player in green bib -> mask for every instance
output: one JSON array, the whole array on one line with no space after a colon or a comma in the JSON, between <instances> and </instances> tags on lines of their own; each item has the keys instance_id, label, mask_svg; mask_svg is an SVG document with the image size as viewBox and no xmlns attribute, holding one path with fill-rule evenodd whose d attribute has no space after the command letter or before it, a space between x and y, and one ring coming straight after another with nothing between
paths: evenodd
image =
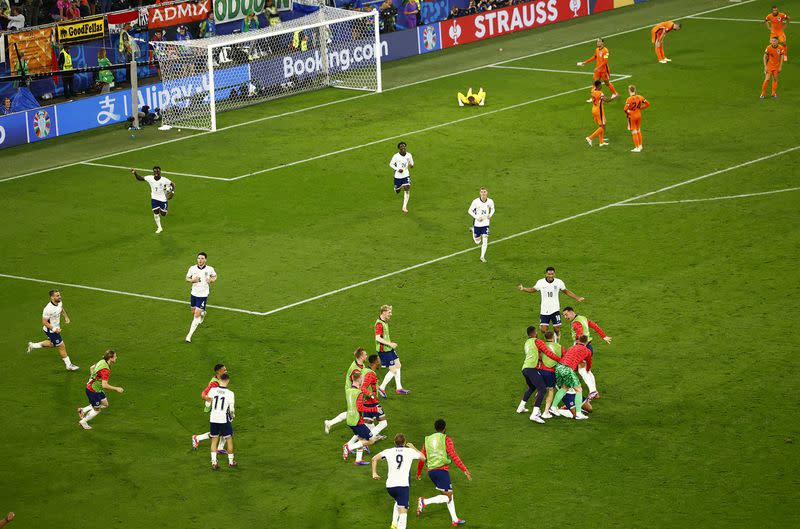
<instances>
[{"instance_id":1,"label":"player in green bib","mask_svg":"<svg viewBox=\"0 0 800 529\"><path fill-rule=\"evenodd\" d=\"M367 355L366 351L360 347L354 351L354 358L349 367L346 374L344 387L346 391L352 384L351 376L354 371L362 371L364 368ZM330 420L324 420L324 432L329 435L331 427L346 420L346 412L342 412Z\"/></svg>"},{"instance_id":2,"label":"player in green bib","mask_svg":"<svg viewBox=\"0 0 800 529\"><path fill-rule=\"evenodd\" d=\"M346 420L347 424L354 433L354 437L342 446L342 451L343 459L347 460L351 452L356 451L356 456L355 465L369 465L369 462L363 461L363 450L373 444L376 440L363 420L363 414L368 411L375 411L375 407L369 407L364 404L364 399L369 396L364 393L362 388L363 376L361 372L357 370L352 372L351 377L351 386L346 389L345 393L347 405Z\"/></svg>"},{"instance_id":3,"label":"player in green bib","mask_svg":"<svg viewBox=\"0 0 800 529\"><path fill-rule=\"evenodd\" d=\"M108 350L100 361L90 367L90 377L86 386L86 392L90 405L83 407L79 407L77 411L80 418L79 425L86 430L92 429L88 422L98 415L103 408L107 408L109 404L105 392L107 390L115 391L119 393L123 393L123 388L110 385L108 382L110 375L110 367L117 361L117 354L112 350Z\"/></svg>"},{"instance_id":4,"label":"player in green bib","mask_svg":"<svg viewBox=\"0 0 800 529\"><path fill-rule=\"evenodd\" d=\"M463 472L470 482L472 478L470 472L461 460L455 449L452 439L446 435L446 422L442 419L437 419L434 424L435 432L425 438L422 454L428 459L418 463L416 475L417 480L421 480L421 472L427 463L428 475L436 488L442 494L429 498L418 497L417 516L421 514L427 506L440 503L446 503L452 520L452 526L459 526L467 522L457 517L453 496L451 479L448 466L453 463Z\"/></svg>"},{"instance_id":5,"label":"player in green bib","mask_svg":"<svg viewBox=\"0 0 800 529\"><path fill-rule=\"evenodd\" d=\"M544 344L547 350L540 350L539 362L537 369L544 380L547 392L544 410L547 410L542 414L542 418L547 419L559 414L558 410L552 406L556 385L555 370L563 353L563 349L558 341L558 335L553 331L548 331L544 333L545 340Z\"/></svg>"},{"instance_id":6,"label":"player in green bib","mask_svg":"<svg viewBox=\"0 0 800 529\"><path fill-rule=\"evenodd\" d=\"M227 373L227 369L225 365L220 363L214 366L214 375L206 387L201 394L201 398L204 400L204 413L209 413L211 409L211 404L205 400L210 390L216 387L220 387L220 378L222 375ZM192 448L196 450L198 448L199 442L206 440L210 438L210 432L200 434L192 435ZM219 452L225 452L222 448Z\"/></svg>"}]
</instances>

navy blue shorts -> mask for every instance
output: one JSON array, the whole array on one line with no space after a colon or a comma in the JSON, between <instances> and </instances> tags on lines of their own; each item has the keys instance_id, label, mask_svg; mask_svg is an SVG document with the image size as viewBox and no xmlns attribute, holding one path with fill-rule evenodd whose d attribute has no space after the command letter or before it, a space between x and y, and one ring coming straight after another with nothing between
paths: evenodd
<instances>
[{"instance_id":1,"label":"navy blue shorts","mask_svg":"<svg viewBox=\"0 0 800 529\"><path fill-rule=\"evenodd\" d=\"M381 365L384 369L395 365L395 361L399 358L395 350L389 350L391 351L378 352L381 361Z\"/></svg>"},{"instance_id":2,"label":"navy blue shorts","mask_svg":"<svg viewBox=\"0 0 800 529\"><path fill-rule=\"evenodd\" d=\"M411 186L410 177L405 177L403 178L394 178L394 187L395 191L401 190L400 189L404 186Z\"/></svg>"},{"instance_id":3,"label":"navy blue shorts","mask_svg":"<svg viewBox=\"0 0 800 529\"><path fill-rule=\"evenodd\" d=\"M368 427L364 424L354 426L350 426L351 429L356 436L362 439L368 440L372 437L372 433L369 431Z\"/></svg>"},{"instance_id":4,"label":"navy blue shorts","mask_svg":"<svg viewBox=\"0 0 800 529\"><path fill-rule=\"evenodd\" d=\"M539 374L541 375L544 380L546 388L552 388L556 387L555 371L549 371L542 369L538 369Z\"/></svg>"},{"instance_id":5,"label":"navy blue shorts","mask_svg":"<svg viewBox=\"0 0 800 529\"><path fill-rule=\"evenodd\" d=\"M218 423L210 422L210 436L213 437L221 436L226 438L232 436L233 434L232 424L230 422L222 423Z\"/></svg>"},{"instance_id":6,"label":"navy blue shorts","mask_svg":"<svg viewBox=\"0 0 800 529\"><path fill-rule=\"evenodd\" d=\"M547 325L551 323L555 326L559 326L562 324L561 319L561 315L559 311L557 311L549 315L541 314L540 317L540 325Z\"/></svg>"},{"instance_id":7,"label":"navy blue shorts","mask_svg":"<svg viewBox=\"0 0 800 529\"><path fill-rule=\"evenodd\" d=\"M385 414L383 410L380 406L377 406L378 410L379 411L373 412L365 412L363 413L363 417L368 418L377 419L376 420L383 416L385 416Z\"/></svg>"},{"instance_id":8,"label":"navy blue shorts","mask_svg":"<svg viewBox=\"0 0 800 529\"><path fill-rule=\"evenodd\" d=\"M86 388L86 394L88 398L90 405L94 407L100 407L102 399L103 400L107 398L104 392L94 392Z\"/></svg>"},{"instance_id":9,"label":"navy blue shorts","mask_svg":"<svg viewBox=\"0 0 800 529\"><path fill-rule=\"evenodd\" d=\"M48 332L50 331L45 330L44 332L50 342L55 346L59 346L63 341L62 337L61 337L60 333Z\"/></svg>"},{"instance_id":10,"label":"navy blue shorts","mask_svg":"<svg viewBox=\"0 0 800 529\"><path fill-rule=\"evenodd\" d=\"M158 210L165 211L165 213L168 209L168 202L164 201L160 201L155 199L151 199L151 208L154 210Z\"/></svg>"},{"instance_id":11,"label":"navy blue shorts","mask_svg":"<svg viewBox=\"0 0 800 529\"><path fill-rule=\"evenodd\" d=\"M388 494L394 498L396 504L400 507L407 508L408 510L409 506L410 486L403 487L397 486L399 487L387 487Z\"/></svg>"},{"instance_id":12,"label":"navy blue shorts","mask_svg":"<svg viewBox=\"0 0 800 529\"><path fill-rule=\"evenodd\" d=\"M489 226L485 226L481 227L474 226L472 227L473 235L473 239L477 239L484 235L488 236L489 234Z\"/></svg>"},{"instance_id":13,"label":"navy blue shorts","mask_svg":"<svg viewBox=\"0 0 800 529\"><path fill-rule=\"evenodd\" d=\"M566 409L571 409L575 407L575 399L576 395L568 393L563 396L562 403L568 408ZM585 395L582 399L582 403L589 399Z\"/></svg>"},{"instance_id":14,"label":"navy blue shorts","mask_svg":"<svg viewBox=\"0 0 800 529\"><path fill-rule=\"evenodd\" d=\"M445 470L439 469L429 470L428 475L429 477L434 484L436 489L445 492L452 491L452 487L451 478L449 472Z\"/></svg>"},{"instance_id":15,"label":"navy blue shorts","mask_svg":"<svg viewBox=\"0 0 800 529\"><path fill-rule=\"evenodd\" d=\"M190 306L193 308L199 308L204 311L206 307L207 297L198 297L191 295L190 298Z\"/></svg>"}]
</instances>

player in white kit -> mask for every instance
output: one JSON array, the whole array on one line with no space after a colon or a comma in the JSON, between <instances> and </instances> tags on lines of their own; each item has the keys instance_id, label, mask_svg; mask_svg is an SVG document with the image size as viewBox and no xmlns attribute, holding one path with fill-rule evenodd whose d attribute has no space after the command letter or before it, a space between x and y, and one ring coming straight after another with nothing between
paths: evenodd
<instances>
[{"instance_id":1,"label":"player in white kit","mask_svg":"<svg viewBox=\"0 0 800 529\"><path fill-rule=\"evenodd\" d=\"M551 266L546 268L546 276L538 280L533 287L525 287L521 284L516 285L519 291L532 293L537 291L541 294L540 317L540 328L543 333L547 331L551 322L556 336L556 341L560 341L560 334L561 322L559 293L563 291L565 294L579 302L583 302L586 298L578 296L568 289L563 281L555 277L555 268Z\"/></svg>"},{"instance_id":2,"label":"player in white kit","mask_svg":"<svg viewBox=\"0 0 800 529\"><path fill-rule=\"evenodd\" d=\"M185 339L186 342L191 343L192 336L199 325L203 322L206 311L206 305L210 290L210 284L216 282L217 278L216 272L212 266L206 264L207 255L204 251L197 254L197 264L190 267L187 272L186 281L192 284L190 300L190 305L193 315L193 319L191 323L189 332Z\"/></svg>"},{"instance_id":3,"label":"player in white kit","mask_svg":"<svg viewBox=\"0 0 800 529\"><path fill-rule=\"evenodd\" d=\"M414 166L414 161L411 153L407 153L405 141L397 144L398 149L398 153L394 154L390 162L389 166L395 171L394 176L394 189L397 194L403 189L404 194L402 210L403 213L408 213L408 204L410 196L411 181L410 178L410 171Z\"/></svg>"},{"instance_id":4,"label":"player in white kit","mask_svg":"<svg viewBox=\"0 0 800 529\"><path fill-rule=\"evenodd\" d=\"M480 187L480 197L472 201L468 211L469 215L473 217L473 227L471 228L475 244L481 244L481 252L480 261L486 262L485 256L488 245L489 229L490 220L495 212L495 208L493 200L488 197L488 190L484 187Z\"/></svg>"},{"instance_id":5,"label":"player in white kit","mask_svg":"<svg viewBox=\"0 0 800 529\"><path fill-rule=\"evenodd\" d=\"M411 467L414 460L426 461L426 457L410 443L406 443L406 437L401 433L397 433L394 438L395 446L380 452L372 458L372 477L376 480L380 479L377 469L377 464L380 459L387 460L388 472L386 483L386 488L389 495L395 499L391 529L406 529L410 492L410 486L409 479Z\"/></svg>"},{"instance_id":6,"label":"player in white kit","mask_svg":"<svg viewBox=\"0 0 800 529\"><path fill-rule=\"evenodd\" d=\"M60 290L49 290L50 300L43 310L42 317L42 329L48 339L38 342L28 342L27 351L29 353L34 349L56 347L68 371L75 371L80 368L72 363L66 351L66 347L61 336L61 315L63 314L65 323L70 323L70 319L63 306Z\"/></svg>"},{"instance_id":7,"label":"player in white kit","mask_svg":"<svg viewBox=\"0 0 800 529\"><path fill-rule=\"evenodd\" d=\"M167 178L161 176L161 169L158 165L153 168L153 175L140 176L135 169L131 168L131 172L138 181L143 181L149 184L151 189L151 206L157 228L155 234L162 233L161 217L167 215L168 211L168 201L173 197L175 189L175 184Z\"/></svg>"},{"instance_id":8,"label":"player in white kit","mask_svg":"<svg viewBox=\"0 0 800 529\"><path fill-rule=\"evenodd\" d=\"M230 378L226 372L219 377L219 386L211 389L204 398L211 406L210 418L211 456L212 470L218 470L219 466L217 462L218 444L221 438L226 441L226 449L230 467L237 466L234 457L232 421L235 415L235 394L227 388Z\"/></svg>"}]
</instances>

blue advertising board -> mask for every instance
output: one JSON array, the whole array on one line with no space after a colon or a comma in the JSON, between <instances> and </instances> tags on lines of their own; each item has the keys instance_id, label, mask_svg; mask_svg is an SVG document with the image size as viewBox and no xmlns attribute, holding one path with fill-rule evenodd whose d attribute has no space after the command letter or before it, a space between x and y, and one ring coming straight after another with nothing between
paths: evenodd
<instances>
[{"instance_id":1,"label":"blue advertising board","mask_svg":"<svg viewBox=\"0 0 800 529\"><path fill-rule=\"evenodd\" d=\"M418 41L418 53L421 54L441 50L442 45L441 40L441 34L440 25L438 22L433 24L417 27Z\"/></svg>"},{"instance_id":2,"label":"blue advertising board","mask_svg":"<svg viewBox=\"0 0 800 529\"><path fill-rule=\"evenodd\" d=\"M0 117L0 148L12 147L18 145L28 143L27 132L27 128L26 111L16 113Z\"/></svg>"}]
</instances>

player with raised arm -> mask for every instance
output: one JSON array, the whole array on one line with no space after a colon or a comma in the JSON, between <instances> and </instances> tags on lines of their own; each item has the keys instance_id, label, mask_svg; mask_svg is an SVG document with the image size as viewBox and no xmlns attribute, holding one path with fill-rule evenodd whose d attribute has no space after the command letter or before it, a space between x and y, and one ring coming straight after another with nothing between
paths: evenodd
<instances>
[{"instance_id":1,"label":"player with raised arm","mask_svg":"<svg viewBox=\"0 0 800 529\"><path fill-rule=\"evenodd\" d=\"M77 410L80 419L79 424L83 429L88 430L93 428L87 423L98 415L103 408L107 408L109 405L105 391L109 390L121 393L125 392L123 388L110 385L108 382L110 375L110 367L117 362L117 356L116 352L112 350L107 350L100 361L90 367L90 377L87 383L85 391L90 404Z\"/></svg>"},{"instance_id":2,"label":"player with raised arm","mask_svg":"<svg viewBox=\"0 0 800 529\"><path fill-rule=\"evenodd\" d=\"M397 343L392 341L389 332L389 322L393 313L393 309L391 305L383 305L380 309L379 315L374 327L375 343L376 351L381 360L381 367L388 368L388 372L378 389L381 396L387 398L386 390L391 380L394 379L396 386L396 394L404 395L410 393L410 390L403 388L401 380L401 364L398 356L396 352Z\"/></svg>"},{"instance_id":3,"label":"player with raised arm","mask_svg":"<svg viewBox=\"0 0 800 529\"><path fill-rule=\"evenodd\" d=\"M401 433L397 433L394 438L395 446L376 454L372 459L372 478L379 481L380 477L377 471L377 464L380 459L387 460L388 470L386 482L387 493L394 499L392 522L391 529L407 529L407 514L409 507L410 489L409 476L414 459L424 462L426 458L411 443L407 443L405 436Z\"/></svg>"},{"instance_id":4,"label":"player with raised arm","mask_svg":"<svg viewBox=\"0 0 800 529\"><path fill-rule=\"evenodd\" d=\"M157 228L156 234L163 232L161 221L161 217L167 216L168 210L168 201L174 196L175 184L167 178L161 176L161 168L158 166L153 166L153 175L140 176L134 168L130 169L134 177L139 181L143 181L149 184L151 189L151 207Z\"/></svg>"},{"instance_id":5,"label":"player with raised arm","mask_svg":"<svg viewBox=\"0 0 800 529\"><path fill-rule=\"evenodd\" d=\"M211 389L219 386L220 378L222 375L227 373L227 369L225 365L220 363L214 366L214 375L209 382L205 389L201 393L201 397L204 401L204 412L208 414L211 410L211 404L205 399ZM200 442L210 438L210 431L202 434L192 435L192 448L196 450Z\"/></svg>"},{"instance_id":6,"label":"player with raised arm","mask_svg":"<svg viewBox=\"0 0 800 529\"><path fill-rule=\"evenodd\" d=\"M354 360L350 365L347 371L344 385L345 391L352 385L351 377L352 373L357 370L360 371L364 369L367 353L363 348L359 347L354 351ZM326 434L330 434L330 428L334 425L346 420L348 412L344 411L332 419L328 420L324 420L324 430Z\"/></svg>"},{"instance_id":7,"label":"player with raised arm","mask_svg":"<svg viewBox=\"0 0 800 529\"><path fill-rule=\"evenodd\" d=\"M777 98L778 77L782 69L783 64L787 59L786 48L779 44L779 37L773 35L770 40L770 44L766 47L763 58L764 69L765 77L762 86L761 99L765 98L769 81L772 80L772 97Z\"/></svg>"},{"instance_id":8,"label":"player with raised arm","mask_svg":"<svg viewBox=\"0 0 800 529\"><path fill-rule=\"evenodd\" d=\"M363 376L363 380L361 388L364 394L369 395L364 402L365 407L374 408L376 411L368 411L364 413L364 420L377 442L387 438L380 433L388 426L385 413L383 409L380 405L377 388L378 382L377 371L381 365L380 355L374 354L368 357L368 366L361 369Z\"/></svg>"},{"instance_id":9,"label":"player with raised arm","mask_svg":"<svg viewBox=\"0 0 800 529\"><path fill-rule=\"evenodd\" d=\"M781 12L777 6L772 6L771 11L765 18L764 22L770 33L770 39L775 36L778 40L779 44L784 47L784 52L788 54L788 48L785 30L786 26L790 23L790 17L785 13ZM788 60L788 55L786 55L784 60Z\"/></svg>"},{"instance_id":10,"label":"player with raised arm","mask_svg":"<svg viewBox=\"0 0 800 529\"><path fill-rule=\"evenodd\" d=\"M236 468L237 464L234 458L234 450L232 421L235 416L235 394L227 388L230 380L229 376L226 372L219 377L219 386L210 389L204 398L211 405L210 418L211 452L211 464L212 470L218 470L219 466L217 462L218 448L220 438L225 439L229 465Z\"/></svg>"},{"instance_id":11,"label":"player with raised arm","mask_svg":"<svg viewBox=\"0 0 800 529\"><path fill-rule=\"evenodd\" d=\"M481 262L486 262L485 256L488 245L490 218L495 214L495 206L493 200L488 197L488 189L482 186L479 191L479 197L473 200L468 210L468 214L473 217L472 235L475 244L481 244L481 253L480 258Z\"/></svg>"},{"instance_id":12,"label":"player with raised arm","mask_svg":"<svg viewBox=\"0 0 800 529\"><path fill-rule=\"evenodd\" d=\"M611 344L612 338L606 335L604 331L594 321L590 320L584 316L577 314L572 307L564 307L564 315L571 324L572 340L576 343L581 336L586 336L586 345L593 355L592 337L590 329L595 331L606 343ZM578 372L586 383L589 390L589 400L601 397L597 391L595 375L591 370L591 361L587 364L581 364L578 368Z\"/></svg>"},{"instance_id":13,"label":"player with raised arm","mask_svg":"<svg viewBox=\"0 0 800 529\"><path fill-rule=\"evenodd\" d=\"M581 384L576 372L578 366L585 363L589 369L591 369L592 357L592 353L586 346L588 341L588 337L584 335L579 337L575 344L566 351L555 369L556 383L559 388L554 399L553 406L557 408L565 395L569 389L575 390L575 402L583 402L583 392ZM573 417L578 420L589 419L579 410L573 411Z\"/></svg>"},{"instance_id":14,"label":"player with raised arm","mask_svg":"<svg viewBox=\"0 0 800 529\"><path fill-rule=\"evenodd\" d=\"M363 414L368 411L375 411L375 407L369 407L365 406L364 401L369 396L364 394L362 389L363 377L360 371L356 370L350 375L351 381L351 385L346 390L347 412L347 423L355 435L356 441L351 440L344 444L342 448L342 456L344 460L348 459L350 453L355 450L356 456L355 465L368 465L368 461L362 461L364 448L373 445L375 440L372 434L363 419Z\"/></svg>"},{"instance_id":15,"label":"player with raised arm","mask_svg":"<svg viewBox=\"0 0 800 529\"><path fill-rule=\"evenodd\" d=\"M626 101L623 109L626 114L628 121L628 130L631 131L634 147L630 152L641 152L643 148L643 140L641 130L641 110L648 108L650 104L644 96L638 94L634 85L628 86L629 96Z\"/></svg>"},{"instance_id":16,"label":"player with raised arm","mask_svg":"<svg viewBox=\"0 0 800 529\"><path fill-rule=\"evenodd\" d=\"M187 272L185 280L192 284L190 299L190 308L193 314L193 319L191 323L189 332L185 338L186 343L191 343L192 336L199 325L203 322L206 312L206 305L210 290L210 284L216 282L217 276L214 268L207 264L207 254L204 252L199 252L197 256L197 264L190 267Z\"/></svg>"},{"instance_id":17,"label":"player with raised arm","mask_svg":"<svg viewBox=\"0 0 800 529\"><path fill-rule=\"evenodd\" d=\"M437 419L434 424L435 433L425 437L422 453L427 459L428 475L436 488L442 493L430 498L418 497L417 515L419 516L427 506L440 503L446 503L452 522L452 527L466 524L465 520L458 518L455 507L451 479L449 472L449 464L454 463L465 474L468 480L472 480L471 473L462 462L455 449L452 439L446 435L446 422L442 419ZM425 461L419 460L416 474L417 480L421 480L421 474Z\"/></svg>"},{"instance_id":18,"label":"player with raised arm","mask_svg":"<svg viewBox=\"0 0 800 529\"><path fill-rule=\"evenodd\" d=\"M585 301L585 298L577 295L568 289L563 281L555 277L555 270L553 266L547 267L545 277L538 280L533 287L525 287L521 284L516 285L519 291L531 293L539 291L541 296L540 311L540 328L543 333L547 331L551 323L556 334L556 341L560 341L561 318L559 294L563 291L565 294L579 302Z\"/></svg>"},{"instance_id":19,"label":"player with raised arm","mask_svg":"<svg viewBox=\"0 0 800 529\"><path fill-rule=\"evenodd\" d=\"M614 86L610 81L610 69L608 65L608 61L610 53L606 47L602 38L597 38L596 43L596 49L593 55L587 59L576 64L579 66L583 66L591 62L596 62L593 77L594 81L600 80L608 86L612 94L611 100L617 98L618 94Z\"/></svg>"},{"instance_id":20,"label":"player with raised arm","mask_svg":"<svg viewBox=\"0 0 800 529\"><path fill-rule=\"evenodd\" d=\"M42 314L42 329L47 339L40 342L28 342L26 353L30 353L33 349L57 347L60 356L65 365L66 370L71 371L75 371L80 368L72 363L66 351L66 347L61 335L61 316L63 313L64 319L64 323L70 323L70 319L63 306L61 294L59 290L50 290L49 295L50 299L44 308Z\"/></svg>"},{"instance_id":21,"label":"player with raised arm","mask_svg":"<svg viewBox=\"0 0 800 529\"><path fill-rule=\"evenodd\" d=\"M672 31L676 31L681 29L681 24L671 21L667 21L658 24L651 29L651 41L654 45L657 58L660 63L665 64L672 61L670 60L672 59L666 58L663 45L666 34Z\"/></svg>"},{"instance_id":22,"label":"player with raised arm","mask_svg":"<svg viewBox=\"0 0 800 529\"><path fill-rule=\"evenodd\" d=\"M410 169L414 168L414 161L412 155L406 150L407 146L405 142L401 142L397 144L398 152L393 155L389 165L394 171L394 189L396 194L402 190L404 194L402 209L402 213L408 213L408 204L410 196L411 183L410 176Z\"/></svg>"}]
</instances>

